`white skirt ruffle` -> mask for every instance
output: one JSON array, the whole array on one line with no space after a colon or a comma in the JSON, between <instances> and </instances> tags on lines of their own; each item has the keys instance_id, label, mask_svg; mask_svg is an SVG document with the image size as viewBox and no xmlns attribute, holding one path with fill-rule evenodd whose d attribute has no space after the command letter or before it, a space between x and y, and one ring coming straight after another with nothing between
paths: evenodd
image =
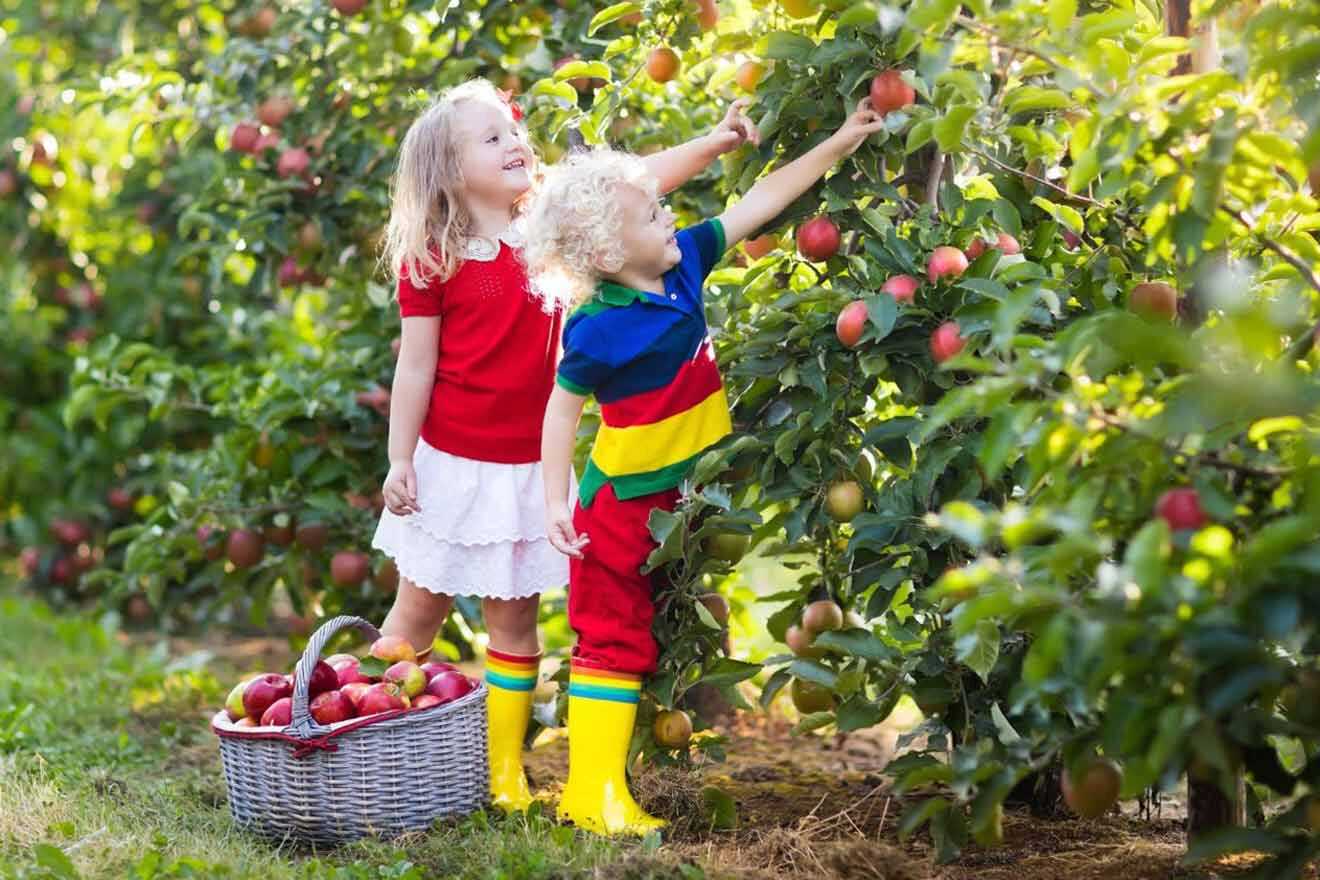
<instances>
[{"instance_id":1,"label":"white skirt ruffle","mask_svg":"<svg viewBox=\"0 0 1320 880\"><path fill-rule=\"evenodd\" d=\"M401 517L384 510L371 545L394 560L402 577L431 592L485 598L511 599L529 597L568 583L568 558L552 547L547 538L541 463L507 464L479 461L447 454L419 439L414 457L420 512ZM575 483L570 504L576 501Z\"/></svg>"}]
</instances>

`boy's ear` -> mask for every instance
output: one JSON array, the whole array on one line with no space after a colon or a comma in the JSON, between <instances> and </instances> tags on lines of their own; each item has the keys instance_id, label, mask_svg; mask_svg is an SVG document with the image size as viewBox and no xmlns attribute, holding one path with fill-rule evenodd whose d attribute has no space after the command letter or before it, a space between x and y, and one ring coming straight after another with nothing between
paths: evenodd
<instances>
[{"instance_id":1,"label":"boy's ear","mask_svg":"<svg viewBox=\"0 0 1320 880\"><path fill-rule=\"evenodd\" d=\"M621 270L623 266L624 261L621 255L606 253L599 253L592 257L592 266L599 274L612 274Z\"/></svg>"}]
</instances>

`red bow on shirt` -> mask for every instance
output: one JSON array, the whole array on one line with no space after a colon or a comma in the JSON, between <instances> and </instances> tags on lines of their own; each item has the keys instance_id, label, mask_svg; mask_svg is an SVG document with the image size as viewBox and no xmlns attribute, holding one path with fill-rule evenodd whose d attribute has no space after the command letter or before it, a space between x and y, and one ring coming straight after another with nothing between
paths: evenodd
<instances>
[{"instance_id":1,"label":"red bow on shirt","mask_svg":"<svg viewBox=\"0 0 1320 880\"><path fill-rule=\"evenodd\" d=\"M515 121L521 121L523 118L523 114L518 104L513 101L513 95L512 91L502 90L497 89L497 93L510 109L511 114Z\"/></svg>"}]
</instances>

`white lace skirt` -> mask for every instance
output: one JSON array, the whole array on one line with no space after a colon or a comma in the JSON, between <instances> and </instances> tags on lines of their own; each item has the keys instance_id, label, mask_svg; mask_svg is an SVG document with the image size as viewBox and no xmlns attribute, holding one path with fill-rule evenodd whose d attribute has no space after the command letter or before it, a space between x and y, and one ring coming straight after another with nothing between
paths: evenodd
<instances>
[{"instance_id":1,"label":"white lace skirt","mask_svg":"<svg viewBox=\"0 0 1320 880\"><path fill-rule=\"evenodd\" d=\"M568 558L553 548L547 538L541 463L507 464L478 461L447 454L419 440L414 457L420 512L402 516L384 510L371 545L395 560L401 576L434 593L504 599L529 597L568 583Z\"/></svg>"}]
</instances>

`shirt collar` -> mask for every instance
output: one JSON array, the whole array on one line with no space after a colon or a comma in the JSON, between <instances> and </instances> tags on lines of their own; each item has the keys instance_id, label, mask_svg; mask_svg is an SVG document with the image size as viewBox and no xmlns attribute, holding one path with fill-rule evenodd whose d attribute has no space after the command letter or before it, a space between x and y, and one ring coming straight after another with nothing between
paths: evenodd
<instances>
[{"instance_id":1,"label":"shirt collar","mask_svg":"<svg viewBox=\"0 0 1320 880\"><path fill-rule=\"evenodd\" d=\"M668 273L665 274L665 294L646 292L607 280L598 282L594 299L610 307L625 307L637 302L643 302L684 311L688 311L680 302L679 297L670 295L678 291L673 290Z\"/></svg>"}]
</instances>

